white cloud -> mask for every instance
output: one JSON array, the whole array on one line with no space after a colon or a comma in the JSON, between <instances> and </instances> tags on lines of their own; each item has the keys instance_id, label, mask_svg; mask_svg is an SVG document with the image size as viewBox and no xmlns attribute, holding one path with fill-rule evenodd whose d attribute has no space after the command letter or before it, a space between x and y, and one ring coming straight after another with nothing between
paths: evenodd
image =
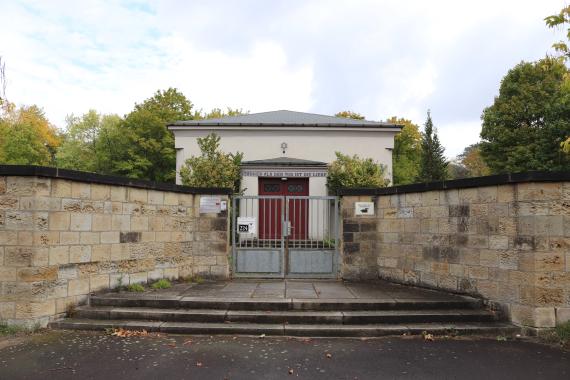
<instances>
[{"instance_id":1,"label":"white cloud","mask_svg":"<svg viewBox=\"0 0 570 380\"><path fill-rule=\"evenodd\" d=\"M58 1L39 1L12 1L3 5L0 20L3 30L0 52L7 64L9 98L18 103L35 103L43 107L52 121L62 127L65 114L86 112L91 107L103 112L124 113L159 89L173 86L185 93L197 107L207 110L213 107L240 107L253 112L274 109L290 109L331 114L342 109L352 109L376 120L396 115L424 124L426 110L430 107L449 156L459 153L463 147L477 141L482 109L491 104L502 76L518 61L542 58L557 35L545 27L543 18L566 5L560 0L483 0L472 2L446 0L422 1L335 0L215 1Z\"/></svg>"}]
</instances>

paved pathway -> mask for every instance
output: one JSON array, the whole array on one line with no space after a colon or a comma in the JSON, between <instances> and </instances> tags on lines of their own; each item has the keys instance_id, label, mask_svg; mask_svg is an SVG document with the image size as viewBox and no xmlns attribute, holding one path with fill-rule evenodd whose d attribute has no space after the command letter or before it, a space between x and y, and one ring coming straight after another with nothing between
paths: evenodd
<instances>
[{"instance_id":1,"label":"paved pathway","mask_svg":"<svg viewBox=\"0 0 570 380\"><path fill-rule=\"evenodd\" d=\"M169 379L312 379L377 379L381 378L424 379L570 379L570 353L528 342L467 339L438 339L428 342L420 338L344 339L303 339L232 337L161 336L121 338L93 332L50 332L32 338L27 342L0 350L0 379L105 379Z\"/></svg>"},{"instance_id":2,"label":"paved pathway","mask_svg":"<svg viewBox=\"0 0 570 380\"><path fill-rule=\"evenodd\" d=\"M410 287L382 281L364 283L323 280L234 280L232 281L205 282L201 284L179 284L170 289L154 291L147 294L154 296L175 297L253 298L276 299L362 299L411 300L453 300L461 297L439 291ZM122 293L126 295L134 293Z\"/></svg>"}]
</instances>

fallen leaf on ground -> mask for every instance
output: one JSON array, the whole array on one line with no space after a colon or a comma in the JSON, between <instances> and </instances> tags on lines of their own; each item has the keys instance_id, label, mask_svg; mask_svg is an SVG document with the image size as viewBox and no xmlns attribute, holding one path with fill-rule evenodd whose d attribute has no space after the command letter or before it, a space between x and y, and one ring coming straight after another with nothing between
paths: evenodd
<instances>
[{"instance_id":1,"label":"fallen leaf on ground","mask_svg":"<svg viewBox=\"0 0 570 380\"><path fill-rule=\"evenodd\" d=\"M148 336L149 334L147 330L129 330L121 328L116 328L118 329L113 329L113 331L111 334L112 336L125 337L144 336Z\"/></svg>"}]
</instances>

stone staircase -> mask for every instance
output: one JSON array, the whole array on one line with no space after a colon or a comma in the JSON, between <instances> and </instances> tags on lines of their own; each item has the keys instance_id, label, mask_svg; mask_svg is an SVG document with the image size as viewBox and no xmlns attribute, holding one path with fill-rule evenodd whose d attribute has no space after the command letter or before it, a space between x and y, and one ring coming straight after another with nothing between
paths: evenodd
<instances>
[{"instance_id":1,"label":"stone staircase","mask_svg":"<svg viewBox=\"0 0 570 380\"><path fill-rule=\"evenodd\" d=\"M144 329L155 332L210 335L217 334L240 335L263 335L314 337L369 337L391 335L413 335L425 332L437 335L448 334L511 335L519 331L516 327L500 321L495 313L484 308L481 300L465 296L449 295L445 297L401 298L394 297L376 298L327 298L307 299L285 298L246 298L215 296L191 296L167 294L145 294L110 293L91 297L89 306L79 307L71 318L50 323L52 328L67 329L101 330L109 328Z\"/></svg>"}]
</instances>

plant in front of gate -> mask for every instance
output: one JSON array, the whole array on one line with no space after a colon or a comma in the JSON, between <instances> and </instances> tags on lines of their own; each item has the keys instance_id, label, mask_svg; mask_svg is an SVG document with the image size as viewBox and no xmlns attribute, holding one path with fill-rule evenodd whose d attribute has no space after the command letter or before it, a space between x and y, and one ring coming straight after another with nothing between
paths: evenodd
<instances>
[{"instance_id":1,"label":"plant in front of gate","mask_svg":"<svg viewBox=\"0 0 570 380\"><path fill-rule=\"evenodd\" d=\"M126 287L126 290L129 292L144 292L145 290L144 286L138 283L134 283L136 284L131 284Z\"/></svg>"},{"instance_id":2,"label":"plant in front of gate","mask_svg":"<svg viewBox=\"0 0 570 380\"><path fill-rule=\"evenodd\" d=\"M171 282L167 279L160 279L152 284L151 287L153 289L167 289L172 287L172 286Z\"/></svg>"},{"instance_id":3,"label":"plant in front of gate","mask_svg":"<svg viewBox=\"0 0 570 380\"><path fill-rule=\"evenodd\" d=\"M240 166L243 154L239 152L235 153L225 153L220 150L220 138L216 133L211 133L205 137L197 139L198 144L201 151L201 156L193 156L186 160L180 171L180 176L183 184L187 186L202 187L216 187L231 188L237 193L239 192L241 179Z\"/></svg>"},{"instance_id":4,"label":"plant in front of gate","mask_svg":"<svg viewBox=\"0 0 570 380\"><path fill-rule=\"evenodd\" d=\"M335 193L341 188L367 187L370 188L385 187L389 185L390 181L386 176L386 166L377 162L370 158L361 158L357 155L351 156L345 155L339 152L335 152L337 159L330 164L327 176L327 185L330 191Z\"/></svg>"}]
</instances>

